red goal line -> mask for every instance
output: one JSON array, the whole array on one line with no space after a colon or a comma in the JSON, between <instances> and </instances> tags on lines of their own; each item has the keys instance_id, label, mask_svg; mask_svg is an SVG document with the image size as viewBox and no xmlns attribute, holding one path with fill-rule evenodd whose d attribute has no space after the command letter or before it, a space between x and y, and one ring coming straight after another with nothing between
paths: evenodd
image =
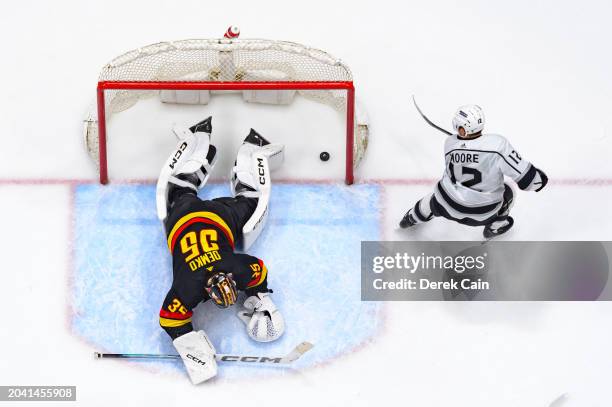
<instances>
[{"instance_id":1,"label":"red goal line","mask_svg":"<svg viewBox=\"0 0 612 407\"><path fill-rule=\"evenodd\" d=\"M95 179L49 178L0 178L0 186L13 185L36 186L61 185L97 184L99 181ZM365 179L357 180L355 184L360 185L405 186L424 186L433 185L439 180L432 178L407 178L403 179ZM560 178L550 180L548 185L557 186L571 186L598 187L612 187L612 178ZM276 179L272 182L280 184L338 184L342 182L337 179ZM120 179L112 181L114 185L148 184L153 185L157 182L155 179ZM225 183L225 181L216 180L212 180L208 183L213 184Z\"/></svg>"}]
</instances>

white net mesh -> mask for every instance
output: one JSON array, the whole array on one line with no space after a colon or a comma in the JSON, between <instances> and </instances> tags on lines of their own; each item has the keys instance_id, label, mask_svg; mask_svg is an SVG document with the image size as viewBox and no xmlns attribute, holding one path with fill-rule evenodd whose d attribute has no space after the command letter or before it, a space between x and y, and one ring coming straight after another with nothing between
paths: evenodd
<instances>
[{"instance_id":1,"label":"white net mesh","mask_svg":"<svg viewBox=\"0 0 612 407\"><path fill-rule=\"evenodd\" d=\"M351 82L352 77L348 67L325 52L289 42L246 39L210 39L206 40L188 40L159 43L131 51L116 58L104 67L99 77L100 82L257 82ZM105 110L107 121L111 115L129 109L141 99L160 96L160 90L105 90ZM347 105L347 91L343 89L318 89L314 90L297 90L298 94L310 100L329 105L345 116ZM99 168L99 145L96 113L92 112L85 123L85 138L87 149ZM353 165L359 164L367 146L367 124L355 117Z\"/></svg>"},{"instance_id":2,"label":"white net mesh","mask_svg":"<svg viewBox=\"0 0 612 407\"><path fill-rule=\"evenodd\" d=\"M127 53L115 59L104 67L99 79L101 81L169 81L173 80L200 81L240 81L244 80L261 81L277 80L298 81L352 81L351 73L345 65L324 52L293 43L277 41L259 40L187 40L154 44Z\"/></svg>"}]
</instances>

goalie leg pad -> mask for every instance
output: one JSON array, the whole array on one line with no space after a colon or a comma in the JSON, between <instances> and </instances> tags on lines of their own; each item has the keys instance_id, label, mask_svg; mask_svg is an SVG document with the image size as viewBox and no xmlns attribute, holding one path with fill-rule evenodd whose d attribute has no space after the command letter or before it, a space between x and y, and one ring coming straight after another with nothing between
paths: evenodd
<instances>
[{"instance_id":1,"label":"goalie leg pad","mask_svg":"<svg viewBox=\"0 0 612 407\"><path fill-rule=\"evenodd\" d=\"M201 383L217 375L217 366L215 358L215 349L204 331L193 331L174 339L173 344L180 356L191 380L194 385Z\"/></svg>"},{"instance_id":2,"label":"goalie leg pad","mask_svg":"<svg viewBox=\"0 0 612 407\"><path fill-rule=\"evenodd\" d=\"M246 324L247 333L251 339L260 342L268 342L276 340L284 333L285 327L284 318L271 299L269 293L258 293L257 295L249 297L245 300L244 306L246 310L238 313L238 317Z\"/></svg>"},{"instance_id":3,"label":"goalie leg pad","mask_svg":"<svg viewBox=\"0 0 612 407\"><path fill-rule=\"evenodd\" d=\"M231 171L230 184L233 196L241 195L250 198L258 198L257 206L251 216L242 228L242 250L247 250L254 243L261 232L267 220L269 199L271 191L271 184L270 171L281 166L284 159L284 146L280 144L271 144L251 128L251 131L240 148L235 164Z\"/></svg>"},{"instance_id":4,"label":"goalie leg pad","mask_svg":"<svg viewBox=\"0 0 612 407\"><path fill-rule=\"evenodd\" d=\"M189 128L176 127L172 130L179 140L176 148L171 154L163 166L158 179L156 191L157 214L159 219L163 221L166 217L171 203L169 199L174 188L190 188L195 193L205 185L217 160L217 151L215 146L210 144L211 126L211 117Z\"/></svg>"},{"instance_id":5,"label":"goalie leg pad","mask_svg":"<svg viewBox=\"0 0 612 407\"><path fill-rule=\"evenodd\" d=\"M257 205L251 216L245 224L242 229L241 249L247 251L257 239L266 224L268 215L268 207L271 191L271 185L270 172L267 158L258 152L253 155L250 163L251 171L239 171L234 173L235 178L232 182L234 194L257 199Z\"/></svg>"}]
</instances>

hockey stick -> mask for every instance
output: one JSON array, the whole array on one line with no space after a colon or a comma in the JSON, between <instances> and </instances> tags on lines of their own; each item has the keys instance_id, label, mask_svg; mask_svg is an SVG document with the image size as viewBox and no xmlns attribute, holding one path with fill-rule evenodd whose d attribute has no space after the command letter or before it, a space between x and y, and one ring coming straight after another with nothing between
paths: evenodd
<instances>
[{"instance_id":1,"label":"hockey stick","mask_svg":"<svg viewBox=\"0 0 612 407\"><path fill-rule=\"evenodd\" d=\"M289 353L283 357L249 356L226 354L216 354L215 359L219 362L231 362L254 363L279 364L288 364L293 362L300 358L303 354L312 349L314 345L305 341L298 345ZM106 353L94 352L94 357L98 359L103 358L137 359L161 359L180 360L180 356L172 354L137 354L115 353Z\"/></svg>"},{"instance_id":2,"label":"hockey stick","mask_svg":"<svg viewBox=\"0 0 612 407\"><path fill-rule=\"evenodd\" d=\"M450 132L432 122L421 110L418 105L414 96L413 94L412 97L414 105L419 113L422 117L429 125L438 130L444 133L449 136L451 136L454 134Z\"/></svg>"}]
</instances>

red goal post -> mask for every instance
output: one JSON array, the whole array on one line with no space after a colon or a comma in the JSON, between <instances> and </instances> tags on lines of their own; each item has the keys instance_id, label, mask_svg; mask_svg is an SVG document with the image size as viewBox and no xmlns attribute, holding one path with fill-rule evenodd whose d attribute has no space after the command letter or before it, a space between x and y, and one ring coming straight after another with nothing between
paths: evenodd
<instances>
[{"instance_id":1,"label":"red goal post","mask_svg":"<svg viewBox=\"0 0 612 407\"><path fill-rule=\"evenodd\" d=\"M129 52L115 59L104 67L97 86L97 117L89 117L85 122L85 140L88 151L98 166L100 184L109 182L107 148L107 130L106 123L110 115L130 108L141 99L157 95L163 91L290 91L315 101L330 105L343 113L346 121L345 183L352 184L354 179L353 170L359 163L367 147L368 135L367 123L356 119L355 91L350 70L343 63L324 52L293 43L279 41L240 39L217 39L213 40L190 40L155 44Z\"/></svg>"}]
</instances>

